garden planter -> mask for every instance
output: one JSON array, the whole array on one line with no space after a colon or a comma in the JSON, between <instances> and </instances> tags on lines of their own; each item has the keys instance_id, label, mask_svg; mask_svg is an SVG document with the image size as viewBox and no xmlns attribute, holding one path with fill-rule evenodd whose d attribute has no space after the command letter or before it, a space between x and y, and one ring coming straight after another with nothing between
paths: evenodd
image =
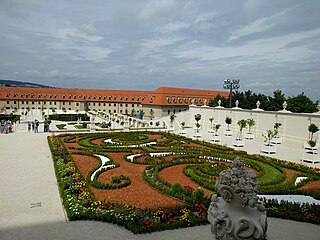
<instances>
[{"instance_id":1,"label":"garden planter","mask_svg":"<svg viewBox=\"0 0 320 240\"><path fill-rule=\"evenodd\" d=\"M254 139L254 134L252 133L246 133L245 135L245 139Z\"/></svg>"},{"instance_id":2,"label":"garden planter","mask_svg":"<svg viewBox=\"0 0 320 240\"><path fill-rule=\"evenodd\" d=\"M224 136L232 136L233 135L232 130L225 130L224 134L226 135Z\"/></svg>"},{"instance_id":3,"label":"garden planter","mask_svg":"<svg viewBox=\"0 0 320 240\"><path fill-rule=\"evenodd\" d=\"M221 141L221 137L218 135L213 135L211 141L216 142L220 142Z\"/></svg>"},{"instance_id":4,"label":"garden planter","mask_svg":"<svg viewBox=\"0 0 320 240\"><path fill-rule=\"evenodd\" d=\"M200 132L194 132L193 136L196 138L201 138L201 136L202 136Z\"/></svg>"},{"instance_id":5,"label":"garden planter","mask_svg":"<svg viewBox=\"0 0 320 240\"><path fill-rule=\"evenodd\" d=\"M281 144L282 142L282 138L280 137L275 137L271 139L271 143L277 144Z\"/></svg>"},{"instance_id":6,"label":"garden planter","mask_svg":"<svg viewBox=\"0 0 320 240\"><path fill-rule=\"evenodd\" d=\"M208 132L209 133L214 133L215 131L213 129L209 129Z\"/></svg>"},{"instance_id":7,"label":"garden planter","mask_svg":"<svg viewBox=\"0 0 320 240\"><path fill-rule=\"evenodd\" d=\"M306 140L304 143L304 149L311 150L317 150L319 148L319 144L317 143L315 147L311 147Z\"/></svg>"},{"instance_id":8,"label":"garden planter","mask_svg":"<svg viewBox=\"0 0 320 240\"><path fill-rule=\"evenodd\" d=\"M174 129L175 128L172 127L168 128L168 132L171 133L175 132L174 131Z\"/></svg>"},{"instance_id":9,"label":"garden planter","mask_svg":"<svg viewBox=\"0 0 320 240\"><path fill-rule=\"evenodd\" d=\"M186 135L187 133L187 131L183 129L183 130L180 131L181 136L182 135Z\"/></svg>"},{"instance_id":10,"label":"garden planter","mask_svg":"<svg viewBox=\"0 0 320 240\"><path fill-rule=\"evenodd\" d=\"M233 142L233 146L238 147L244 147L244 141L241 139L235 139Z\"/></svg>"},{"instance_id":11,"label":"garden planter","mask_svg":"<svg viewBox=\"0 0 320 240\"><path fill-rule=\"evenodd\" d=\"M304 152L303 155L302 161L305 162L314 164L319 163L320 163L320 155L314 150L309 150L311 151Z\"/></svg>"},{"instance_id":12,"label":"garden planter","mask_svg":"<svg viewBox=\"0 0 320 240\"><path fill-rule=\"evenodd\" d=\"M275 154L276 152L276 145L271 144L267 145L269 144L264 144L261 148L261 152L269 154Z\"/></svg>"}]
</instances>

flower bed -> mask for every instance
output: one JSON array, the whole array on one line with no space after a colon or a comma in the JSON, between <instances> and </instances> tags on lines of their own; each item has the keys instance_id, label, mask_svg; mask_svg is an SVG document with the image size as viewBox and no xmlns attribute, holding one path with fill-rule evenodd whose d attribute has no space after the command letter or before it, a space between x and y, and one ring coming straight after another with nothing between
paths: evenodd
<instances>
[{"instance_id":1,"label":"flower bed","mask_svg":"<svg viewBox=\"0 0 320 240\"><path fill-rule=\"evenodd\" d=\"M210 195L218 175L235 156L242 156L247 166L253 168L258 175L257 179L261 186L259 194L304 194L320 199L320 192L314 184L320 180L320 173L318 169L311 169L307 167L258 155L249 155L243 151L238 151L227 147L166 133L139 132L135 133L104 133L65 135L48 138L52 153L61 195L69 220L86 219L104 221L115 223L125 227L135 233L139 233L163 230L202 224L206 224L206 209L209 203ZM310 205L307 212L303 212L294 204L286 203L287 213L285 217L296 220L316 223L320 223L318 208ZM270 201L267 206L269 216L284 217L274 209L281 209L281 203ZM101 161L98 156L105 156L110 159L105 168L101 168ZM297 176L303 176L308 177L296 186L294 183ZM134 154L142 154L129 161L126 157ZM105 139L110 139L117 144L104 143ZM144 145L155 141L157 145ZM92 174L100 167L101 171ZM108 169L108 165L114 165ZM174 176L175 180L168 176Z\"/></svg>"}]
</instances>

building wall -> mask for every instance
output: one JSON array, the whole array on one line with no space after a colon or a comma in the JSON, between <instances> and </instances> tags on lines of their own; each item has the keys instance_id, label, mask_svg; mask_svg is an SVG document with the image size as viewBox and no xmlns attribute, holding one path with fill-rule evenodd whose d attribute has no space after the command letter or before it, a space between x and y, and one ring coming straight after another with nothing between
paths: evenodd
<instances>
[{"instance_id":1,"label":"building wall","mask_svg":"<svg viewBox=\"0 0 320 240\"><path fill-rule=\"evenodd\" d=\"M279 129L279 136L283 137L284 142L286 140L301 142L309 138L308 126L313 123L320 127L320 112L311 114L303 113L277 112L248 110L240 109L218 108L205 107L189 106L189 111L178 113L176 120L178 123L185 122L187 126L195 127L194 115L201 114L200 124L202 129L210 129L210 123L209 118L214 117L214 124L221 124L220 135L227 127L225 120L226 116L232 117L232 123L229 128L236 133L240 130L239 129L237 122L242 119L254 118L256 125L252 128L252 132L258 137L262 138L262 134L265 134L267 129L273 129L275 123L279 122L282 124ZM319 131L316 136L320 142ZM243 131L247 132L248 130Z\"/></svg>"},{"instance_id":2,"label":"building wall","mask_svg":"<svg viewBox=\"0 0 320 240\"><path fill-rule=\"evenodd\" d=\"M154 113L154 118L158 118L167 116L172 114L176 114L183 111L187 111L189 108L189 106L170 106L152 105L143 105L143 110L145 114L144 115L144 119L148 119L147 120L151 119L150 110L152 109Z\"/></svg>"}]
</instances>

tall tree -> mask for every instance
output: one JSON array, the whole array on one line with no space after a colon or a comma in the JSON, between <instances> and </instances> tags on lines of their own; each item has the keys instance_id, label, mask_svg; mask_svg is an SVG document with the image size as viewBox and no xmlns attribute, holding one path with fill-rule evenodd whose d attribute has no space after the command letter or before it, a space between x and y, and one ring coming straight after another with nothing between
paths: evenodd
<instances>
[{"instance_id":1,"label":"tall tree","mask_svg":"<svg viewBox=\"0 0 320 240\"><path fill-rule=\"evenodd\" d=\"M309 113L316 112L317 110L317 102L314 103L309 97L305 96L303 92L302 93L294 97L289 97L287 101L288 107L287 105L287 110L294 112L300 113L304 112L305 113Z\"/></svg>"}]
</instances>

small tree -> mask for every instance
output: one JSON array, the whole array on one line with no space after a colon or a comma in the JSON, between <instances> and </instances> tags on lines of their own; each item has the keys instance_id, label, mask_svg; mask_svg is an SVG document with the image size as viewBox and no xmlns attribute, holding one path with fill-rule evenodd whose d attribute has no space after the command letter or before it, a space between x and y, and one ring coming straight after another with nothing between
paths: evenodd
<instances>
[{"instance_id":1,"label":"small tree","mask_svg":"<svg viewBox=\"0 0 320 240\"><path fill-rule=\"evenodd\" d=\"M274 137L278 137L279 129L279 127L283 124L279 123L275 123L274 126Z\"/></svg>"},{"instance_id":2,"label":"small tree","mask_svg":"<svg viewBox=\"0 0 320 240\"><path fill-rule=\"evenodd\" d=\"M313 151L312 151L314 147L315 147L317 143L316 140L309 140L308 143L311 148L311 152L313 153Z\"/></svg>"},{"instance_id":3,"label":"small tree","mask_svg":"<svg viewBox=\"0 0 320 240\"><path fill-rule=\"evenodd\" d=\"M197 131L198 132L201 125L200 126L199 122L201 119L201 114L197 114L193 117L195 117L196 125L195 123Z\"/></svg>"},{"instance_id":4,"label":"small tree","mask_svg":"<svg viewBox=\"0 0 320 240\"><path fill-rule=\"evenodd\" d=\"M213 129L213 124L214 118L212 117L210 118L209 119L209 120L211 124L211 129Z\"/></svg>"},{"instance_id":5,"label":"small tree","mask_svg":"<svg viewBox=\"0 0 320 240\"><path fill-rule=\"evenodd\" d=\"M183 130L185 126L185 122L181 122L181 124L182 130Z\"/></svg>"},{"instance_id":6,"label":"small tree","mask_svg":"<svg viewBox=\"0 0 320 240\"><path fill-rule=\"evenodd\" d=\"M172 114L170 116L170 126L173 127L173 124L176 117L176 115Z\"/></svg>"},{"instance_id":7,"label":"small tree","mask_svg":"<svg viewBox=\"0 0 320 240\"><path fill-rule=\"evenodd\" d=\"M238 124L240 128L238 136L236 139L241 140L242 140L242 132L245 127L246 129L247 123L248 122L244 119L240 120L236 123Z\"/></svg>"},{"instance_id":8,"label":"small tree","mask_svg":"<svg viewBox=\"0 0 320 240\"><path fill-rule=\"evenodd\" d=\"M217 133L219 129L221 126L220 124L216 124L214 127L215 129L215 133L216 137L218 134Z\"/></svg>"},{"instance_id":9,"label":"small tree","mask_svg":"<svg viewBox=\"0 0 320 240\"><path fill-rule=\"evenodd\" d=\"M275 137L275 131L270 129L271 130L267 130L267 134L266 135L264 134L261 135L265 138L265 142L267 142L267 146L270 146L271 144L271 139Z\"/></svg>"},{"instance_id":10,"label":"small tree","mask_svg":"<svg viewBox=\"0 0 320 240\"><path fill-rule=\"evenodd\" d=\"M313 137L314 133L318 132L319 130L318 126L313 123L311 124L310 124L308 128L309 134L309 140L313 140Z\"/></svg>"},{"instance_id":11,"label":"small tree","mask_svg":"<svg viewBox=\"0 0 320 240\"><path fill-rule=\"evenodd\" d=\"M254 119L247 119L247 123L249 130L249 134L251 134L251 129L255 124L255 123Z\"/></svg>"},{"instance_id":12,"label":"small tree","mask_svg":"<svg viewBox=\"0 0 320 240\"><path fill-rule=\"evenodd\" d=\"M228 127L227 130L230 131L229 126L231 123L232 125L232 118L228 116L225 118L225 123L226 123Z\"/></svg>"}]
</instances>

